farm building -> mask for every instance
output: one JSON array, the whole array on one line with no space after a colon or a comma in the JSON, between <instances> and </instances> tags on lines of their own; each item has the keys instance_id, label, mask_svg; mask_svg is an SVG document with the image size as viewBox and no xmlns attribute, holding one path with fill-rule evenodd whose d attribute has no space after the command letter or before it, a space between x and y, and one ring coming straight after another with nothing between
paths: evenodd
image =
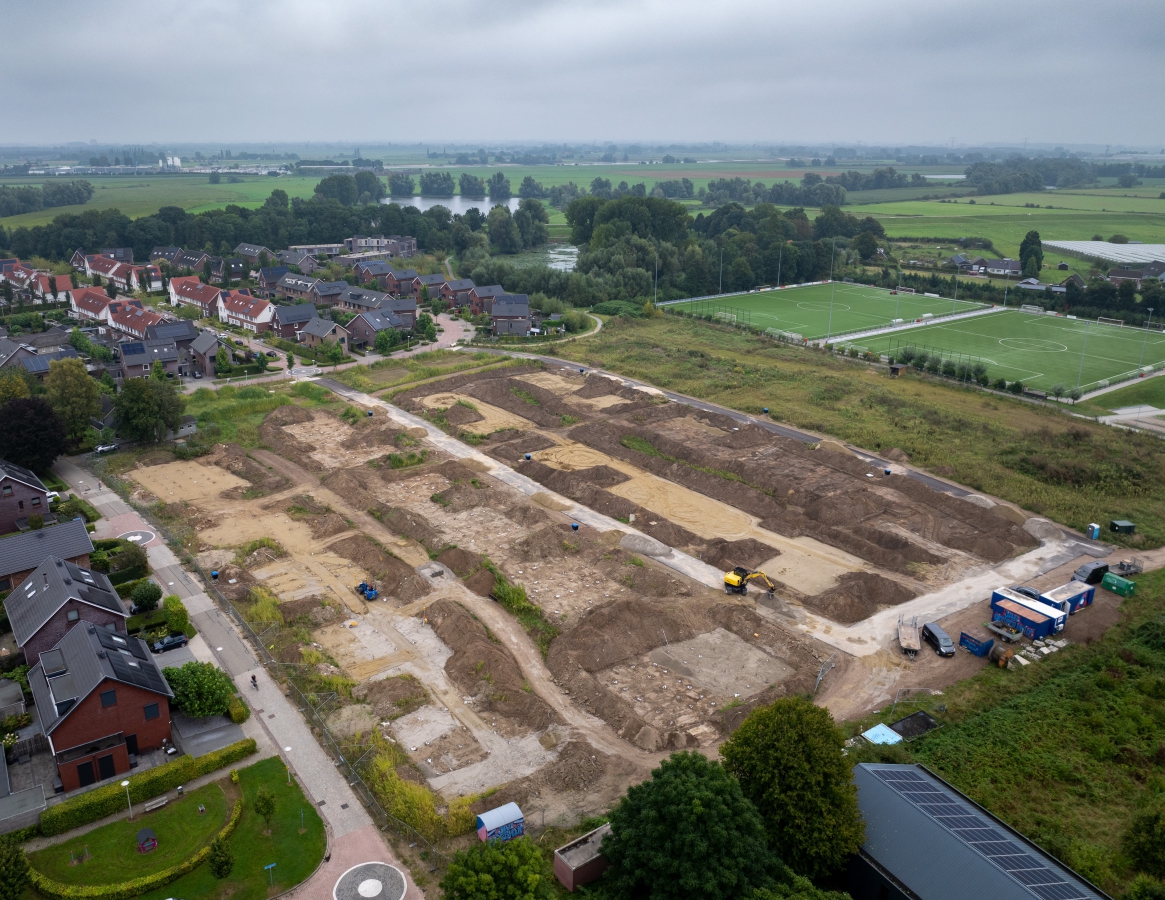
<instances>
[{"instance_id":1,"label":"farm building","mask_svg":"<svg viewBox=\"0 0 1165 900\"><path fill-rule=\"evenodd\" d=\"M1104 900L1105 894L921 765L857 764L854 773L860 811L866 826L865 842L850 864L848 889L854 900L966 900L989 897L993 900Z\"/></svg>"},{"instance_id":2,"label":"farm building","mask_svg":"<svg viewBox=\"0 0 1165 900\"><path fill-rule=\"evenodd\" d=\"M1065 609L1065 603L1069 614L1073 614L1080 609L1093 603L1095 596L1095 586L1089 585L1076 581L1072 581L1067 584L1041 593L1041 598L1050 605L1060 609Z\"/></svg>"},{"instance_id":3,"label":"farm building","mask_svg":"<svg viewBox=\"0 0 1165 900\"><path fill-rule=\"evenodd\" d=\"M608 862L601 854L601 845L604 837L611 832L610 824L606 823L556 850L554 856L554 870L556 878L570 892L595 880L608 868Z\"/></svg>"},{"instance_id":4,"label":"farm building","mask_svg":"<svg viewBox=\"0 0 1165 900\"><path fill-rule=\"evenodd\" d=\"M476 828L479 838L484 842L495 840L504 841L521 836L524 832L524 816L516 803L511 802L502 806L482 813L476 820Z\"/></svg>"}]
</instances>

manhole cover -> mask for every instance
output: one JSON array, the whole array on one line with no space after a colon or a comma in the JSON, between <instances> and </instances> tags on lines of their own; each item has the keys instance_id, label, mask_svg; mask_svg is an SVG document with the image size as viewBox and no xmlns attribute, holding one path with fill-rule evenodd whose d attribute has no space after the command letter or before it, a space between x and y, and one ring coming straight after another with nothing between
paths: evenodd
<instances>
[{"instance_id":1,"label":"manhole cover","mask_svg":"<svg viewBox=\"0 0 1165 900\"><path fill-rule=\"evenodd\" d=\"M138 530L125 533L117 537L121 540L125 540L140 546L145 546L154 540L155 536L153 532L145 530Z\"/></svg>"},{"instance_id":2,"label":"manhole cover","mask_svg":"<svg viewBox=\"0 0 1165 900\"><path fill-rule=\"evenodd\" d=\"M368 862L356 866L346 871L337 881L333 891L334 900L403 900L406 888L405 876L396 868L383 862Z\"/></svg>"}]
</instances>

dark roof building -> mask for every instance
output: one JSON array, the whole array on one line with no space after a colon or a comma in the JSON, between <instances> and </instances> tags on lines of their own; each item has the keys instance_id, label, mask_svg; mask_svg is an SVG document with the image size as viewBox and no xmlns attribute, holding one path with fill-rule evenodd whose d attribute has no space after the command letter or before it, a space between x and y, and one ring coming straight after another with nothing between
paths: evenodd
<instances>
[{"instance_id":1,"label":"dark roof building","mask_svg":"<svg viewBox=\"0 0 1165 900\"><path fill-rule=\"evenodd\" d=\"M169 341L184 346L188 345L196 339L200 332L192 321L185 319L180 319L176 321L169 321L156 325L148 326L146 330L147 339L153 341Z\"/></svg>"},{"instance_id":2,"label":"dark roof building","mask_svg":"<svg viewBox=\"0 0 1165 900\"><path fill-rule=\"evenodd\" d=\"M81 566L88 565L88 555L93 552L93 545L83 519L77 518L57 525L25 532L0 540L0 591L9 591L13 586L19 584L49 557L57 557Z\"/></svg>"},{"instance_id":3,"label":"dark roof building","mask_svg":"<svg viewBox=\"0 0 1165 900\"><path fill-rule=\"evenodd\" d=\"M169 263L173 263L175 258L182 252L181 248L168 246L158 246L153 248L149 257L151 261L156 261L163 260Z\"/></svg>"},{"instance_id":4,"label":"dark roof building","mask_svg":"<svg viewBox=\"0 0 1165 900\"><path fill-rule=\"evenodd\" d=\"M70 347L66 349L38 353L34 356L21 358L20 363L29 373L42 379L50 372L50 362L68 358L79 358L77 351Z\"/></svg>"},{"instance_id":5,"label":"dark roof building","mask_svg":"<svg viewBox=\"0 0 1165 900\"><path fill-rule=\"evenodd\" d=\"M854 900L977 900L987 897L997 900L1103 900L1107 895L922 766L860 763L854 769L860 811L866 826L865 842L851 865L849 891Z\"/></svg>"}]
</instances>

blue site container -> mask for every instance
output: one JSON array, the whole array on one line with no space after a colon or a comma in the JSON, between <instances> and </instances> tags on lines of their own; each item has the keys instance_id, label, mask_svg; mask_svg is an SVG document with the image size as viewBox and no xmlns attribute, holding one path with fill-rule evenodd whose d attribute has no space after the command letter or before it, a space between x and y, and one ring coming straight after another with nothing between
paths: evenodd
<instances>
[{"instance_id":1,"label":"blue site container","mask_svg":"<svg viewBox=\"0 0 1165 900\"><path fill-rule=\"evenodd\" d=\"M1050 617L1027 608L1009 599L1001 599L992 603L992 621L1019 632L1034 640L1049 637L1053 632L1054 623Z\"/></svg>"},{"instance_id":2,"label":"blue site container","mask_svg":"<svg viewBox=\"0 0 1165 900\"><path fill-rule=\"evenodd\" d=\"M1068 614L1074 614L1080 609L1093 603L1095 596L1095 586L1074 580L1064 585L1041 593L1041 598L1050 605L1063 610L1066 603Z\"/></svg>"},{"instance_id":3,"label":"blue site container","mask_svg":"<svg viewBox=\"0 0 1165 900\"><path fill-rule=\"evenodd\" d=\"M959 645L967 649L969 652L978 657L986 657L990 652L994 645L994 639L979 639L965 632L961 632L959 640Z\"/></svg>"},{"instance_id":4,"label":"blue site container","mask_svg":"<svg viewBox=\"0 0 1165 900\"><path fill-rule=\"evenodd\" d=\"M1058 633L1063 630L1067 619L1067 613L1061 609L1033 599L1006 588L1000 588L993 591L991 601L992 609L1000 601L1006 600L1031 610L1046 617L1052 621L1052 633Z\"/></svg>"}]
</instances>

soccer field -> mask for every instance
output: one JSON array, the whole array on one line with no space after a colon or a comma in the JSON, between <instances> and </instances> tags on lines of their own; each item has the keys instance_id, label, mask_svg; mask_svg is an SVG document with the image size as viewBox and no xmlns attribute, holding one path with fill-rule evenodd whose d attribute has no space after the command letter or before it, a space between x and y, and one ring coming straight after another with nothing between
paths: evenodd
<instances>
[{"instance_id":1,"label":"soccer field","mask_svg":"<svg viewBox=\"0 0 1165 900\"><path fill-rule=\"evenodd\" d=\"M894 296L887 290L846 283L805 286L671 304L666 308L698 315L713 315L757 328L794 333L811 340L889 325L897 318L911 321L929 313L935 316L981 308L984 304L901 293Z\"/></svg>"},{"instance_id":2,"label":"soccer field","mask_svg":"<svg viewBox=\"0 0 1165 900\"><path fill-rule=\"evenodd\" d=\"M1101 379L1114 379L1143 366L1158 366L1165 362L1165 334L1157 330L1099 324L1094 320L1082 320L1003 309L980 316L900 330L860 342L877 353L892 355L907 344L933 353L960 354L979 359L987 365L989 378L1023 382L1024 386L1045 390L1058 383L1069 389L1079 386L1084 391L1096 388Z\"/></svg>"}]
</instances>

